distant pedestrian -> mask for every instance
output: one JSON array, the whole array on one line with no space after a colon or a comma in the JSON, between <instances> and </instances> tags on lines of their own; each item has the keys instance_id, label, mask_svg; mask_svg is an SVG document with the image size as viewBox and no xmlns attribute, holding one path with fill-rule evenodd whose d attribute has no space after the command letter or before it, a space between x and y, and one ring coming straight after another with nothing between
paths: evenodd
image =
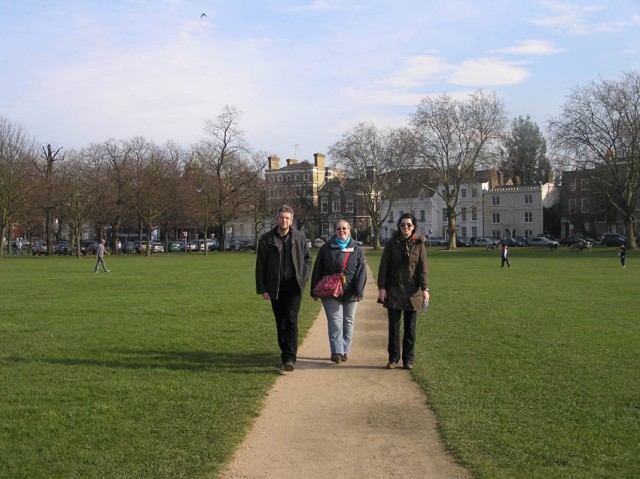
<instances>
[{"instance_id":1,"label":"distant pedestrian","mask_svg":"<svg viewBox=\"0 0 640 479\"><path fill-rule=\"evenodd\" d=\"M14 245L14 255L22 255L22 242L19 237L14 242L13 247Z\"/></svg>"},{"instance_id":2,"label":"distant pedestrian","mask_svg":"<svg viewBox=\"0 0 640 479\"><path fill-rule=\"evenodd\" d=\"M501 268L504 267L505 263L507 264L508 268L510 268L508 245L506 243L502 245L501 258Z\"/></svg>"},{"instance_id":3,"label":"distant pedestrian","mask_svg":"<svg viewBox=\"0 0 640 479\"><path fill-rule=\"evenodd\" d=\"M626 252L625 243L623 242L618 253L620 260L622 268L626 268L625 267Z\"/></svg>"},{"instance_id":4,"label":"distant pedestrian","mask_svg":"<svg viewBox=\"0 0 640 479\"><path fill-rule=\"evenodd\" d=\"M105 247L105 240L101 239L96 251L96 255L97 261L94 270L95 274L99 272L98 269L100 264L105 272L109 272L104 262L104 258L105 254L109 255Z\"/></svg>"}]
</instances>

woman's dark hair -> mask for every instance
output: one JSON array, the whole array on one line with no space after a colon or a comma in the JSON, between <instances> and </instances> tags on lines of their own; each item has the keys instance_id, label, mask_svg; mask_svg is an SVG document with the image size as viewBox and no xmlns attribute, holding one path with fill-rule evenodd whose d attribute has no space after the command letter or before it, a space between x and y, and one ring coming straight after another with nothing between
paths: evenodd
<instances>
[{"instance_id":1,"label":"woman's dark hair","mask_svg":"<svg viewBox=\"0 0 640 479\"><path fill-rule=\"evenodd\" d=\"M413 234L416 230L417 226L417 220L413 214L409 213L405 213L400 216L400 217L397 223L397 229L401 234L401 230L400 225L403 221L403 220L410 219L412 223L413 227L412 232Z\"/></svg>"}]
</instances>

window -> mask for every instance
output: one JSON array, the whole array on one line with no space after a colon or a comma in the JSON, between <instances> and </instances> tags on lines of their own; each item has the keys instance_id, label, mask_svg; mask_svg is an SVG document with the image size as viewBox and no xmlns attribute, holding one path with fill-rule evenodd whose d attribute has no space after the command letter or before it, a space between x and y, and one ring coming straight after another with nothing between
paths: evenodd
<instances>
[{"instance_id":1,"label":"window","mask_svg":"<svg viewBox=\"0 0 640 479\"><path fill-rule=\"evenodd\" d=\"M442 211L442 221L444 222L448 222L447 212L446 208L443 208Z\"/></svg>"},{"instance_id":2,"label":"window","mask_svg":"<svg viewBox=\"0 0 640 479\"><path fill-rule=\"evenodd\" d=\"M461 230L461 234L462 238L467 238L467 229L466 227L462 227Z\"/></svg>"},{"instance_id":3,"label":"window","mask_svg":"<svg viewBox=\"0 0 640 479\"><path fill-rule=\"evenodd\" d=\"M299 182L300 176L299 178L299 174L295 174L294 176L294 180L295 182Z\"/></svg>"},{"instance_id":4,"label":"window","mask_svg":"<svg viewBox=\"0 0 640 479\"><path fill-rule=\"evenodd\" d=\"M466 207L462 207L461 210L461 219L462 221L466 221L467 217L467 209Z\"/></svg>"},{"instance_id":5,"label":"window","mask_svg":"<svg viewBox=\"0 0 640 479\"><path fill-rule=\"evenodd\" d=\"M472 198L473 198L477 197L478 193L478 191L476 187L472 187L471 190L471 194Z\"/></svg>"},{"instance_id":6,"label":"window","mask_svg":"<svg viewBox=\"0 0 640 479\"><path fill-rule=\"evenodd\" d=\"M305 173L303 176L303 180L306 181L310 180L309 179L309 174Z\"/></svg>"},{"instance_id":7,"label":"window","mask_svg":"<svg viewBox=\"0 0 640 479\"><path fill-rule=\"evenodd\" d=\"M581 201L581 212L584 213L588 213L589 211L589 199L587 198L582 198Z\"/></svg>"},{"instance_id":8,"label":"window","mask_svg":"<svg viewBox=\"0 0 640 479\"><path fill-rule=\"evenodd\" d=\"M341 208L341 204L340 199L334 199L332 203L332 211L335 212L339 212Z\"/></svg>"},{"instance_id":9,"label":"window","mask_svg":"<svg viewBox=\"0 0 640 479\"><path fill-rule=\"evenodd\" d=\"M492 204L495 205L500 205L500 197L498 196L492 196Z\"/></svg>"},{"instance_id":10,"label":"window","mask_svg":"<svg viewBox=\"0 0 640 479\"><path fill-rule=\"evenodd\" d=\"M327 213L328 211L328 201L326 198L322 198L321 205L321 212L323 213Z\"/></svg>"},{"instance_id":11,"label":"window","mask_svg":"<svg viewBox=\"0 0 640 479\"><path fill-rule=\"evenodd\" d=\"M525 212L524 213L524 222L527 223L532 223L533 221L533 217L532 212L528 211L527 211Z\"/></svg>"},{"instance_id":12,"label":"window","mask_svg":"<svg viewBox=\"0 0 640 479\"><path fill-rule=\"evenodd\" d=\"M393 221L394 223L394 216L393 211L391 211L389 212L388 221L392 223Z\"/></svg>"},{"instance_id":13,"label":"window","mask_svg":"<svg viewBox=\"0 0 640 479\"><path fill-rule=\"evenodd\" d=\"M346 211L350 213L352 213L354 210L354 200L351 198L346 200Z\"/></svg>"},{"instance_id":14,"label":"window","mask_svg":"<svg viewBox=\"0 0 640 479\"><path fill-rule=\"evenodd\" d=\"M576 213L576 199L569 199L569 213Z\"/></svg>"},{"instance_id":15,"label":"window","mask_svg":"<svg viewBox=\"0 0 640 479\"><path fill-rule=\"evenodd\" d=\"M589 188L589 178L582 178L581 181L581 190L588 190Z\"/></svg>"},{"instance_id":16,"label":"window","mask_svg":"<svg viewBox=\"0 0 640 479\"><path fill-rule=\"evenodd\" d=\"M533 203L532 199L532 195L530 194L525 194L524 197L524 203L527 204L531 204Z\"/></svg>"},{"instance_id":17,"label":"window","mask_svg":"<svg viewBox=\"0 0 640 479\"><path fill-rule=\"evenodd\" d=\"M577 187L577 181L578 180L574 179L570 182L570 189L571 191L575 191Z\"/></svg>"},{"instance_id":18,"label":"window","mask_svg":"<svg viewBox=\"0 0 640 479\"><path fill-rule=\"evenodd\" d=\"M277 182L282 183L283 181L283 177L282 175L278 175L277 178Z\"/></svg>"},{"instance_id":19,"label":"window","mask_svg":"<svg viewBox=\"0 0 640 479\"><path fill-rule=\"evenodd\" d=\"M286 181L289 183L291 183L292 177L290 174L286 176Z\"/></svg>"},{"instance_id":20,"label":"window","mask_svg":"<svg viewBox=\"0 0 640 479\"><path fill-rule=\"evenodd\" d=\"M500 223L500 214L499 212L496 212L492 213L492 223L496 224L499 223Z\"/></svg>"},{"instance_id":21,"label":"window","mask_svg":"<svg viewBox=\"0 0 640 479\"><path fill-rule=\"evenodd\" d=\"M476 207L472 207L472 221L477 221L478 217L477 213L477 209Z\"/></svg>"},{"instance_id":22,"label":"window","mask_svg":"<svg viewBox=\"0 0 640 479\"><path fill-rule=\"evenodd\" d=\"M269 179L270 182L273 183L275 179L274 176L270 176Z\"/></svg>"},{"instance_id":23,"label":"window","mask_svg":"<svg viewBox=\"0 0 640 479\"><path fill-rule=\"evenodd\" d=\"M528 238L533 236L533 234L532 230L525 230L524 232L524 236Z\"/></svg>"},{"instance_id":24,"label":"window","mask_svg":"<svg viewBox=\"0 0 640 479\"><path fill-rule=\"evenodd\" d=\"M420 210L420 219L418 219L422 222L426 221L426 217L425 210Z\"/></svg>"},{"instance_id":25,"label":"window","mask_svg":"<svg viewBox=\"0 0 640 479\"><path fill-rule=\"evenodd\" d=\"M467 192L466 188L462 188L461 191L461 196L462 198L466 198L467 196Z\"/></svg>"},{"instance_id":26,"label":"window","mask_svg":"<svg viewBox=\"0 0 640 479\"><path fill-rule=\"evenodd\" d=\"M477 226L476 228L475 226L471 228L472 236L472 237L476 238L478 234L477 230Z\"/></svg>"},{"instance_id":27,"label":"window","mask_svg":"<svg viewBox=\"0 0 640 479\"><path fill-rule=\"evenodd\" d=\"M501 233L500 230L493 230L492 233L492 237L495 238L499 238L501 237Z\"/></svg>"}]
</instances>

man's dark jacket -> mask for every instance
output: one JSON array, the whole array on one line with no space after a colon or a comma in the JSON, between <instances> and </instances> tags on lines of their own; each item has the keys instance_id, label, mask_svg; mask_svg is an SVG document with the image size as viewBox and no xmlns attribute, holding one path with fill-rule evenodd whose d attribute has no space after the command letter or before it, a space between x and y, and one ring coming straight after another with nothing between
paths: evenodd
<instances>
[{"instance_id":1,"label":"man's dark jacket","mask_svg":"<svg viewBox=\"0 0 640 479\"><path fill-rule=\"evenodd\" d=\"M266 291L273 300L278 299L280 280L280 258L282 253L283 243L277 236L277 225L273 230L266 233L259 240L257 249L256 272L256 292L261 295ZM301 292L304 290L312 269L312 259L305 235L301 231L290 230L292 245L292 258L297 282Z\"/></svg>"}]
</instances>

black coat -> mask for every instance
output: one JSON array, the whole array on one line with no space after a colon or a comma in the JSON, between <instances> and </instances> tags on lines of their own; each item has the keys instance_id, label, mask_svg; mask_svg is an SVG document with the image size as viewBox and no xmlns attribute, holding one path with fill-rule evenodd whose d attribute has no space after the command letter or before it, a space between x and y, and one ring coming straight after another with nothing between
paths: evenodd
<instances>
[{"instance_id":1,"label":"black coat","mask_svg":"<svg viewBox=\"0 0 640 479\"><path fill-rule=\"evenodd\" d=\"M273 300L278 299L280 280L280 257L282 253L282 242L276 238L277 232L277 227L262 236L258 243L255 275L256 279L256 293L262 295L266 291ZM312 266L312 259L305 235L301 231L291 230L292 252L293 265L295 270L296 280L302 293L309 278Z\"/></svg>"},{"instance_id":2,"label":"black coat","mask_svg":"<svg viewBox=\"0 0 640 479\"><path fill-rule=\"evenodd\" d=\"M410 241L408 255L406 255L404 241L399 233L395 233L386 245L383 252L379 268L378 279L378 289L385 289L387 294L384 304L385 308L409 311L418 311L422 306L423 297L422 292L428 288L428 264L426 248L422 237Z\"/></svg>"},{"instance_id":3,"label":"black coat","mask_svg":"<svg viewBox=\"0 0 640 479\"><path fill-rule=\"evenodd\" d=\"M358 244L352 238L344 251L341 251L335 240L335 236L330 238L328 242L321 247L316 258L311 279L311 295L313 298L313 289L319 280L324 276L341 272L344 259L346 253L350 253L348 261L344 270L345 280L343 287L343 295L337 300L344 301L353 301L356 296L362 298L366 282L366 265L364 255Z\"/></svg>"}]
</instances>

